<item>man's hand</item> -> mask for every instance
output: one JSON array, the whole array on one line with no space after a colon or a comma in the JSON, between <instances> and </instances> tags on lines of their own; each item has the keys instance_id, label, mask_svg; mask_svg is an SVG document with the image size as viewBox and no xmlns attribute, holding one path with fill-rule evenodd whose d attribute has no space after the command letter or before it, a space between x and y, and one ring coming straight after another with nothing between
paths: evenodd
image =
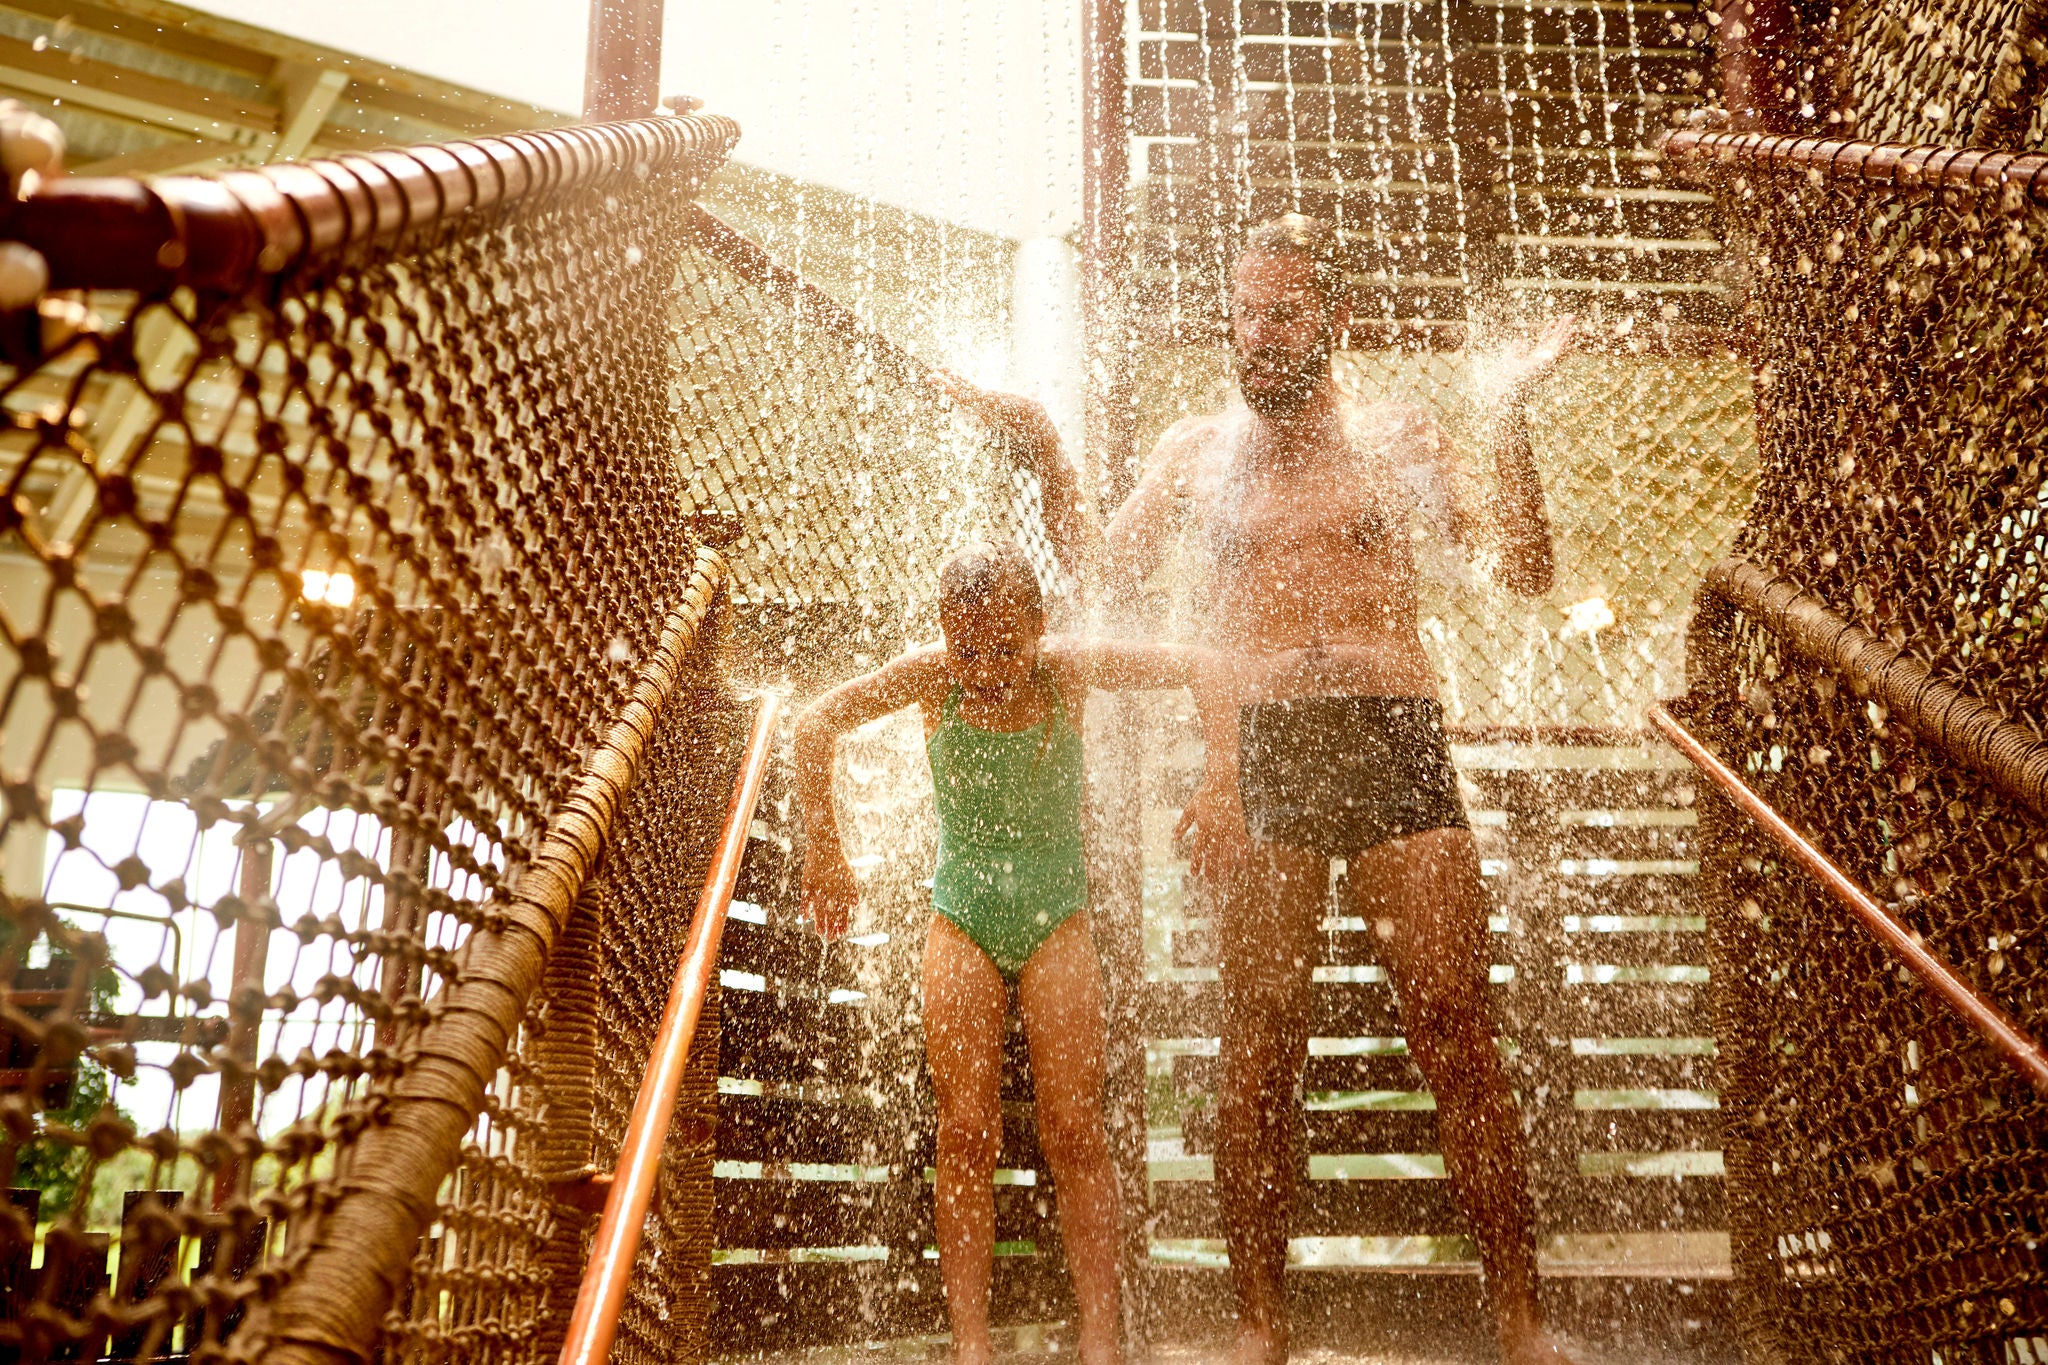
<instances>
[{"instance_id":1,"label":"man's hand","mask_svg":"<svg viewBox=\"0 0 2048 1365\"><path fill-rule=\"evenodd\" d=\"M1555 370L1574 345L1577 329L1577 317L1572 314L1564 314L1548 322L1534 343L1509 353L1504 362L1506 402L1524 403Z\"/></svg>"},{"instance_id":2,"label":"man's hand","mask_svg":"<svg viewBox=\"0 0 2048 1365\"><path fill-rule=\"evenodd\" d=\"M846 933L859 900L858 885L853 871L837 841L818 841L807 843L802 879L801 914L828 940L838 939Z\"/></svg>"}]
</instances>

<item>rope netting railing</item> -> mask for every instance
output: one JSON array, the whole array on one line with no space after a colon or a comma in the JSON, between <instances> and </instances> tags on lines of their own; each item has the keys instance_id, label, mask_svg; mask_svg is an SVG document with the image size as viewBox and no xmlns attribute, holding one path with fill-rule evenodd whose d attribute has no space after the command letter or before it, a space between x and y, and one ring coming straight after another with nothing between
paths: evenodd
<instances>
[{"instance_id":1,"label":"rope netting railing","mask_svg":"<svg viewBox=\"0 0 2048 1365\"><path fill-rule=\"evenodd\" d=\"M2048 686L2048 477L2034 395L2045 366L2042 249L2048 234L2048 156L1690 133L1674 136L1668 155L1717 194L1744 284L1761 431L1758 497L1732 557L1711 572L1692 633L1688 723L1741 778L2026 1033L2047 1035L2048 745L2040 727ZM1745 817L1715 801L1703 817L1703 880L1714 940L1731 1214L1745 1338L1758 1359L2048 1360L2048 1279L2040 1251L2048 1199L2048 1103Z\"/></svg>"},{"instance_id":2,"label":"rope netting railing","mask_svg":"<svg viewBox=\"0 0 2048 1365\"><path fill-rule=\"evenodd\" d=\"M1055 599L1071 595L1040 517L1039 480L1011 459L1000 435L946 401L928 380L932 371L837 301L809 285L700 208L697 247L685 263L681 387L689 498L693 508L735 518L747 531L734 552L736 601L799 616L806 624L804 668L841 661L849 649L882 660L910 638L936 639L935 590L939 567L952 551L978 538L1013 538L1027 551ZM777 634L758 611L755 626Z\"/></svg>"},{"instance_id":3,"label":"rope netting railing","mask_svg":"<svg viewBox=\"0 0 2048 1365\"><path fill-rule=\"evenodd\" d=\"M44 249L58 287L79 288L89 325L60 348L4 370L0 443L0 721L6 789L0 1014L9 1052L0 1158L10 1192L0 1338L22 1355L289 1359L297 1352L512 1359L530 1342L548 1296L545 1251L562 1222L552 1201L539 970L646 752L635 802L686 806L693 714L672 697L725 568L690 533L671 410L673 289L689 233L690 196L738 131L725 120L671 119L155 184L63 180L13 208L8 231ZM653 831L613 862L676 855Z\"/></svg>"},{"instance_id":4,"label":"rope netting railing","mask_svg":"<svg viewBox=\"0 0 2048 1365\"><path fill-rule=\"evenodd\" d=\"M714 838L745 725L727 683L736 665L774 676L803 648L831 669L935 627L928 593L944 555L981 535L1017 535L1056 581L1032 474L1015 469L1001 438L950 406L917 363L702 212L692 197L738 134L729 120L683 116L420 148L198 179L49 182L9 208L5 232L42 252L76 334L0 369L0 581L4 901L0 901L1 1167L11 1192L0 1239L0 1348L39 1357L540 1360L559 1348L602 1182L615 1160ZM663 1360L701 1355L709 1310L718 1002L714 991L671 1135L613 1358Z\"/></svg>"}]
</instances>

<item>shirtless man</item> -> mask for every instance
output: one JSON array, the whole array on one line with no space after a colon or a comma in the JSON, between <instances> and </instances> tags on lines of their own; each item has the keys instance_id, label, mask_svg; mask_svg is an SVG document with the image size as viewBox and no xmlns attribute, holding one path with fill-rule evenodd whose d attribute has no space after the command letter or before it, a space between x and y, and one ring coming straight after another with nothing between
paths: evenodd
<instances>
[{"instance_id":1,"label":"shirtless man","mask_svg":"<svg viewBox=\"0 0 2048 1365\"><path fill-rule=\"evenodd\" d=\"M1524 421L1524 401L1569 345L1573 319L1552 323L1532 349L1505 362L1505 392L1492 437L1498 487L1486 493L1464 475L1431 415L1414 405L1358 402L1341 393L1328 374L1333 345L1350 323L1341 241L1327 224L1290 214L1252 232L1233 275L1231 340L1244 408L1179 423L1162 438L1137 489L1107 527L1106 576L1110 591L1130 590L1152 573L1179 526L1191 517L1214 562L1207 643L1238 655L1220 705L1210 696L1207 777L1188 814L1195 874L1217 904L1225 1007L1216 1176L1239 1315L1238 1365L1276 1365L1288 1355L1283 1269L1297 1182L1295 1093L1306 1055L1311 976L1334 856L1347 858L1349 912L1372 924L1401 1008L1409 1049L1434 1091L1447 1174L1477 1237L1506 1362L1551 1365L1566 1359L1547 1338L1540 1314L1522 1127L1502 1066L1486 996L1488 899L1441 723L1437 677L1418 639L1413 521L1424 514L1506 587L1526 595L1547 591L1553 572L1549 525Z\"/></svg>"}]
</instances>

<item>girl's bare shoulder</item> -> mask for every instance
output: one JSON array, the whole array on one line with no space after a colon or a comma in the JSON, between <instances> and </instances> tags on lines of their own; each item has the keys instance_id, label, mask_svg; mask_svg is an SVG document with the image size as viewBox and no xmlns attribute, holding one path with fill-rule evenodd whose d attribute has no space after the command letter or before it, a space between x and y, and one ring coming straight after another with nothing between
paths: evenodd
<instances>
[{"instance_id":1,"label":"girl's bare shoulder","mask_svg":"<svg viewBox=\"0 0 2048 1365\"><path fill-rule=\"evenodd\" d=\"M924 700L934 694L942 696L952 682L947 672L945 651L942 643L914 647L899 656L886 667L900 680L899 685L916 692L918 700Z\"/></svg>"}]
</instances>

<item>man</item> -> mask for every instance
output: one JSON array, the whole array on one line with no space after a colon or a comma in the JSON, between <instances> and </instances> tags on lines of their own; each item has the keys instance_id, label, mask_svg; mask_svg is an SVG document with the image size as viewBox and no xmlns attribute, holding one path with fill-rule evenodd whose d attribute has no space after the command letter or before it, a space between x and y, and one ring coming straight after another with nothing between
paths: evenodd
<instances>
[{"instance_id":1,"label":"man","mask_svg":"<svg viewBox=\"0 0 2048 1365\"><path fill-rule=\"evenodd\" d=\"M1538 595L1552 583L1551 534L1527 436L1523 402L1568 346L1574 320L1553 322L1532 349L1503 361L1504 392L1492 439L1498 486L1483 494L1464 476L1432 416L1414 405L1358 402L1330 378L1331 351L1350 323L1342 243L1330 225L1291 214L1252 232L1233 274L1230 329L1243 408L1180 423L1161 439L1136 490L1106 529L1109 590L1131 590L1155 569L1179 527L1190 520L1211 561L1207 642L1237 655L1220 712L1238 723L1209 726L1207 779L1189 812L1195 874L1217 906L1225 1003L1216 1177L1239 1312L1238 1365L1276 1365L1288 1354L1283 1272L1296 1183L1297 1087L1306 1053L1311 974L1334 856L1347 859L1349 912L1372 924L1401 1008L1409 1049L1433 1088L1448 1176L1478 1239L1505 1360L1520 1365L1565 1361L1541 1325L1522 1128L1500 1060L1487 1001L1487 896L1442 729L1436 675L1418 639L1413 523L1422 514L1510 590Z\"/></svg>"}]
</instances>

